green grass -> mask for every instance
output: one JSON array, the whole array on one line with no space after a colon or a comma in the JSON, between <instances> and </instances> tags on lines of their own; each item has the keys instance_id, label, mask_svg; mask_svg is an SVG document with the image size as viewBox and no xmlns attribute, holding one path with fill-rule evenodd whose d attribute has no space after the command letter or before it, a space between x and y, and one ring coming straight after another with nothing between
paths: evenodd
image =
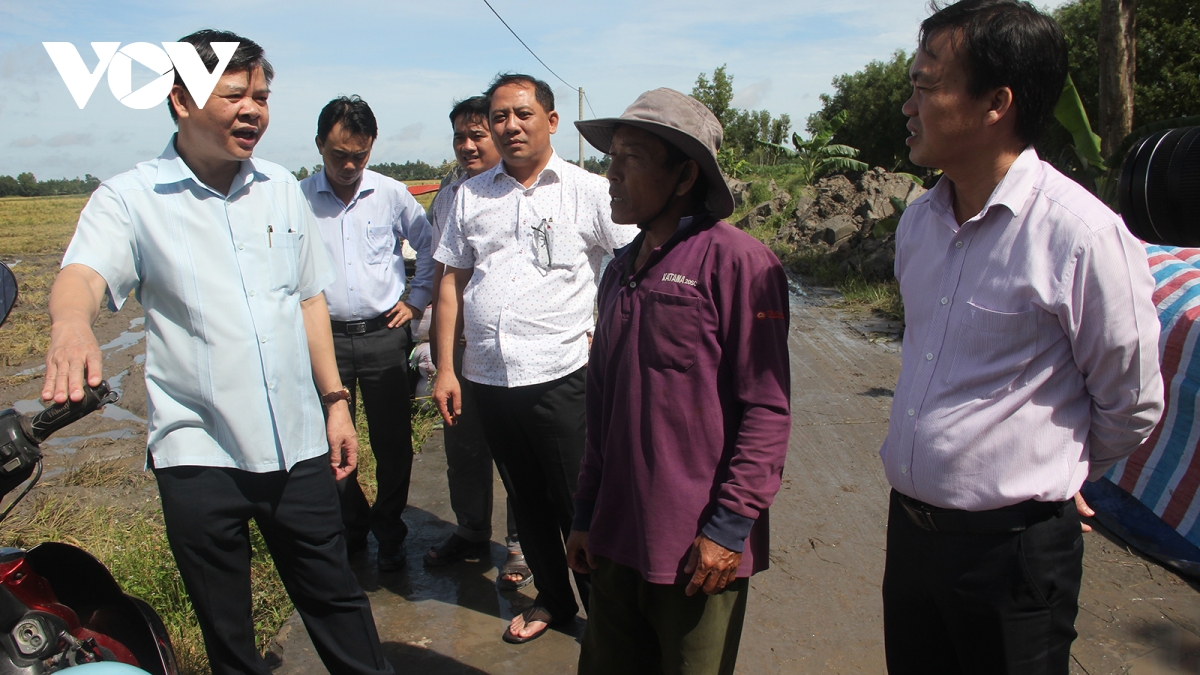
<instances>
[{"instance_id":1,"label":"green grass","mask_svg":"<svg viewBox=\"0 0 1200 675\"><path fill-rule=\"evenodd\" d=\"M0 331L0 361L6 366L17 365L44 354L49 345L49 318L45 310L50 288L57 273L61 257L74 232L80 213L88 198L87 194L56 197L17 198L0 198L0 258L7 262L22 260L14 269L18 279L18 303Z\"/></svg>"}]
</instances>

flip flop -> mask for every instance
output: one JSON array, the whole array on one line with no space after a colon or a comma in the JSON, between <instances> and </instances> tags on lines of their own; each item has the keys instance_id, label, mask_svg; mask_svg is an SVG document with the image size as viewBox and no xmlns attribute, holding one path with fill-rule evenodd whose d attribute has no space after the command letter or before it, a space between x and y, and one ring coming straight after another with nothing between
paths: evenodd
<instances>
[{"instance_id":1,"label":"flip flop","mask_svg":"<svg viewBox=\"0 0 1200 675\"><path fill-rule=\"evenodd\" d=\"M503 591L517 591L529 585L533 580L533 576L523 554L510 552L497 577L496 586ZM521 575L521 580L513 581L504 578L510 575Z\"/></svg>"},{"instance_id":2,"label":"flip flop","mask_svg":"<svg viewBox=\"0 0 1200 675\"><path fill-rule=\"evenodd\" d=\"M554 620L553 618L544 608L535 606L522 613L526 625L533 621L542 621L545 625L534 634L526 637L522 637L512 633L511 623L505 630L502 636L503 641L510 644L523 644L534 640L543 635L551 626ZM534 614L541 614L536 618Z\"/></svg>"}]
</instances>

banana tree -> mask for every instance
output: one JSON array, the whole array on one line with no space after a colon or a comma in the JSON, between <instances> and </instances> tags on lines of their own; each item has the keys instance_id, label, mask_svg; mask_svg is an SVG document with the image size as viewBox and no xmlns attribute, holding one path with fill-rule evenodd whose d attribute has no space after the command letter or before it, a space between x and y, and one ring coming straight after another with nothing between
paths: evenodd
<instances>
[{"instance_id":1,"label":"banana tree","mask_svg":"<svg viewBox=\"0 0 1200 675\"><path fill-rule=\"evenodd\" d=\"M815 131L810 139L805 140L797 133L793 133L792 138L793 149L782 145L760 141L756 142L780 152L790 164L796 165L805 182L811 184L821 177L831 172L863 171L868 168L867 164L856 159L859 154L859 150L850 146L832 143L833 136L846 123L848 111L843 110Z\"/></svg>"}]
</instances>

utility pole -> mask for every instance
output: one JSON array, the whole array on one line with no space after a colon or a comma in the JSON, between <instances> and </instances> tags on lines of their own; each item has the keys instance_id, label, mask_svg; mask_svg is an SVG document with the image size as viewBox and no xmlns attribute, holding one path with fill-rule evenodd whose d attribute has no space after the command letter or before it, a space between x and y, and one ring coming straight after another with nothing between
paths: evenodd
<instances>
[{"instance_id":1,"label":"utility pole","mask_svg":"<svg viewBox=\"0 0 1200 675\"><path fill-rule=\"evenodd\" d=\"M584 138L581 132L579 135L579 165L582 169L584 166ZM578 118L581 122L583 120L584 98L584 90L579 86L579 114Z\"/></svg>"}]
</instances>

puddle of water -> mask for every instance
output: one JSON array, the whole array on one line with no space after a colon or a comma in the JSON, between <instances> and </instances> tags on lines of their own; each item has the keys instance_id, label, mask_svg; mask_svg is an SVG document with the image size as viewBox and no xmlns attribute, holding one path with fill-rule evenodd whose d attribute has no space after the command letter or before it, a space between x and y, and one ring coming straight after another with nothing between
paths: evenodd
<instances>
[{"instance_id":1,"label":"puddle of water","mask_svg":"<svg viewBox=\"0 0 1200 675\"><path fill-rule=\"evenodd\" d=\"M118 353L135 345L145 337L145 330L137 331L124 331L116 338L110 342L100 347L102 351L107 351L115 349Z\"/></svg>"},{"instance_id":2,"label":"puddle of water","mask_svg":"<svg viewBox=\"0 0 1200 675\"><path fill-rule=\"evenodd\" d=\"M134 319L130 321L130 330L134 329L135 327L144 325L145 321L144 315L143 317L139 317Z\"/></svg>"},{"instance_id":3,"label":"puddle of water","mask_svg":"<svg viewBox=\"0 0 1200 675\"><path fill-rule=\"evenodd\" d=\"M104 408L101 414L102 417L118 421L134 421L142 424L146 424L146 420L132 413L113 404L107 404Z\"/></svg>"},{"instance_id":4,"label":"puddle of water","mask_svg":"<svg viewBox=\"0 0 1200 675\"><path fill-rule=\"evenodd\" d=\"M134 360L135 364L144 364L146 359L146 353L142 353L135 355Z\"/></svg>"},{"instance_id":5,"label":"puddle of water","mask_svg":"<svg viewBox=\"0 0 1200 675\"><path fill-rule=\"evenodd\" d=\"M121 382L125 376L129 374L129 370L126 369L106 379L110 389L120 394L124 394L121 388Z\"/></svg>"},{"instance_id":6,"label":"puddle of water","mask_svg":"<svg viewBox=\"0 0 1200 675\"><path fill-rule=\"evenodd\" d=\"M27 415L34 415L41 412L44 408L42 401L34 399L35 400L24 400L15 402L12 407L16 412Z\"/></svg>"},{"instance_id":7,"label":"puddle of water","mask_svg":"<svg viewBox=\"0 0 1200 675\"><path fill-rule=\"evenodd\" d=\"M44 372L46 366L43 364L35 367L23 370L15 374L15 376L25 376L32 375L37 373Z\"/></svg>"},{"instance_id":8,"label":"puddle of water","mask_svg":"<svg viewBox=\"0 0 1200 675\"><path fill-rule=\"evenodd\" d=\"M79 443L88 440L102 438L118 440L135 437L141 434L136 430L126 428L122 428L85 436L77 436L53 438L46 441L43 445L56 448L56 452L68 454L73 454L77 449L68 446Z\"/></svg>"}]
</instances>

